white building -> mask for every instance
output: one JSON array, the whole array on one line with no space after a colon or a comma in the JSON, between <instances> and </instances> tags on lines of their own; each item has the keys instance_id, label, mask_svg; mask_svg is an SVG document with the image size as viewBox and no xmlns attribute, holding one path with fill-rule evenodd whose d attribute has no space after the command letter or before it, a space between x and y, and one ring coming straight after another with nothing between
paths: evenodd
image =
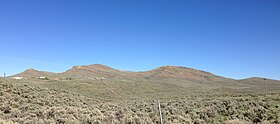
<instances>
[{"instance_id":1,"label":"white building","mask_svg":"<svg viewBox=\"0 0 280 124\"><path fill-rule=\"evenodd\" d=\"M46 77L39 77L39 79L49 79Z\"/></svg>"},{"instance_id":2,"label":"white building","mask_svg":"<svg viewBox=\"0 0 280 124\"><path fill-rule=\"evenodd\" d=\"M19 80L23 79L23 77L11 77L14 79Z\"/></svg>"}]
</instances>

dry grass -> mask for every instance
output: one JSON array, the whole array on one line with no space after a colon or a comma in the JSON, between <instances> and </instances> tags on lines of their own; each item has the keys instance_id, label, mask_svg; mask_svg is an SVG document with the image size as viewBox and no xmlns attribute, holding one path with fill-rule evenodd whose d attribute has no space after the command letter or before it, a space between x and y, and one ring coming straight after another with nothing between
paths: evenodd
<instances>
[{"instance_id":1,"label":"dry grass","mask_svg":"<svg viewBox=\"0 0 280 124\"><path fill-rule=\"evenodd\" d=\"M59 88L63 86L68 87L69 90L51 88L47 88L41 83L33 84L35 83L17 82L9 83L0 82L0 119L1 117L0 123L69 123L83 123L87 124L110 123L133 123L137 124L148 123L159 123L159 118L156 99L153 97L133 99L126 98L118 99L110 99L112 96L105 100L99 99L100 95L97 94L90 96L91 92L85 96L80 93L71 91L73 85L65 85L58 86ZM247 94L243 93L235 94L237 93L207 95L198 93L192 95L176 97L170 97L171 94L160 98L162 107L164 121L166 124L183 123L222 123L231 124L254 123L280 123L280 93L270 93L266 99L263 95L259 95L256 93L251 93ZM56 84L56 82L42 82L45 83ZM126 97L124 93L129 93L130 91L122 93L123 97ZM87 88L80 84L82 89ZM96 92L100 92L97 87ZM136 90L137 93L142 92ZM162 94L157 95L162 96Z\"/></svg>"}]
</instances>

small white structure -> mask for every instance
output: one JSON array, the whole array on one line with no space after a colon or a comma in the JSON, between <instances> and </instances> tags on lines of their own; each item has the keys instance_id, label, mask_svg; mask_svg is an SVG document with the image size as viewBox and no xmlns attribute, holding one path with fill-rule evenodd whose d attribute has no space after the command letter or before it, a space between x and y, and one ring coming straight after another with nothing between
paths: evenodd
<instances>
[{"instance_id":1,"label":"small white structure","mask_svg":"<svg viewBox=\"0 0 280 124\"><path fill-rule=\"evenodd\" d=\"M23 79L23 77L11 77L14 79L19 80Z\"/></svg>"},{"instance_id":2,"label":"small white structure","mask_svg":"<svg viewBox=\"0 0 280 124\"><path fill-rule=\"evenodd\" d=\"M46 77L39 77L39 79L43 79L44 80L49 78Z\"/></svg>"},{"instance_id":3,"label":"small white structure","mask_svg":"<svg viewBox=\"0 0 280 124\"><path fill-rule=\"evenodd\" d=\"M88 77L88 79L94 80L96 79L92 77Z\"/></svg>"}]
</instances>

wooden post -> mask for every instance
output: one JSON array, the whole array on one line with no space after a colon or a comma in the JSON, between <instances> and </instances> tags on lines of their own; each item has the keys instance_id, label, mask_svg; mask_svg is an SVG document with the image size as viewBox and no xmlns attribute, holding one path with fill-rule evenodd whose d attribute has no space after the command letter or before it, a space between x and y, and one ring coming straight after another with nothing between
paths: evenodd
<instances>
[{"instance_id":1,"label":"wooden post","mask_svg":"<svg viewBox=\"0 0 280 124\"><path fill-rule=\"evenodd\" d=\"M160 101L158 99L158 105L160 117L160 124L163 124L162 111L161 110Z\"/></svg>"},{"instance_id":2,"label":"wooden post","mask_svg":"<svg viewBox=\"0 0 280 124\"><path fill-rule=\"evenodd\" d=\"M101 83L103 83L103 81L104 77L101 77Z\"/></svg>"},{"instance_id":3,"label":"wooden post","mask_svg":"<svg viewBox=\"0 0 280 124\"><path fill-rule=\"evenodd\" d=\"M101 83L103 83L103 80L107 79L105 77L101 77L100 81L101 79Z\"/></svg>"},{"instance_id":4,"label":"wooden post","mask_svg":"<svg viewBox=\"0 0 280 124\"><path fill-rule=\"evenodd\" d=\"M265 90L265 98L267 95L267 85L266 78L264 78Z\"/></svg>"}]
</instances>

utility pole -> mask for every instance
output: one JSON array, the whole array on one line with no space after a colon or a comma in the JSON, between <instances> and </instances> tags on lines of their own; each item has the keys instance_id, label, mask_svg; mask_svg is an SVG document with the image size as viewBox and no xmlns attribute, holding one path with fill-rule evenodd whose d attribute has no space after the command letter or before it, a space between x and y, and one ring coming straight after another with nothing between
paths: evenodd
<instances>
[{"instance_id":1,"label":"utility pole","mask_svg":"<svg viewBox=\"0 0 280 124\"><path fill-rule=\"evenodd\" d=\"M158 99L158 105L160 117L160 124L163 124L162 111L161 110L160 101Z\"/></svg>"}]
</instances>

